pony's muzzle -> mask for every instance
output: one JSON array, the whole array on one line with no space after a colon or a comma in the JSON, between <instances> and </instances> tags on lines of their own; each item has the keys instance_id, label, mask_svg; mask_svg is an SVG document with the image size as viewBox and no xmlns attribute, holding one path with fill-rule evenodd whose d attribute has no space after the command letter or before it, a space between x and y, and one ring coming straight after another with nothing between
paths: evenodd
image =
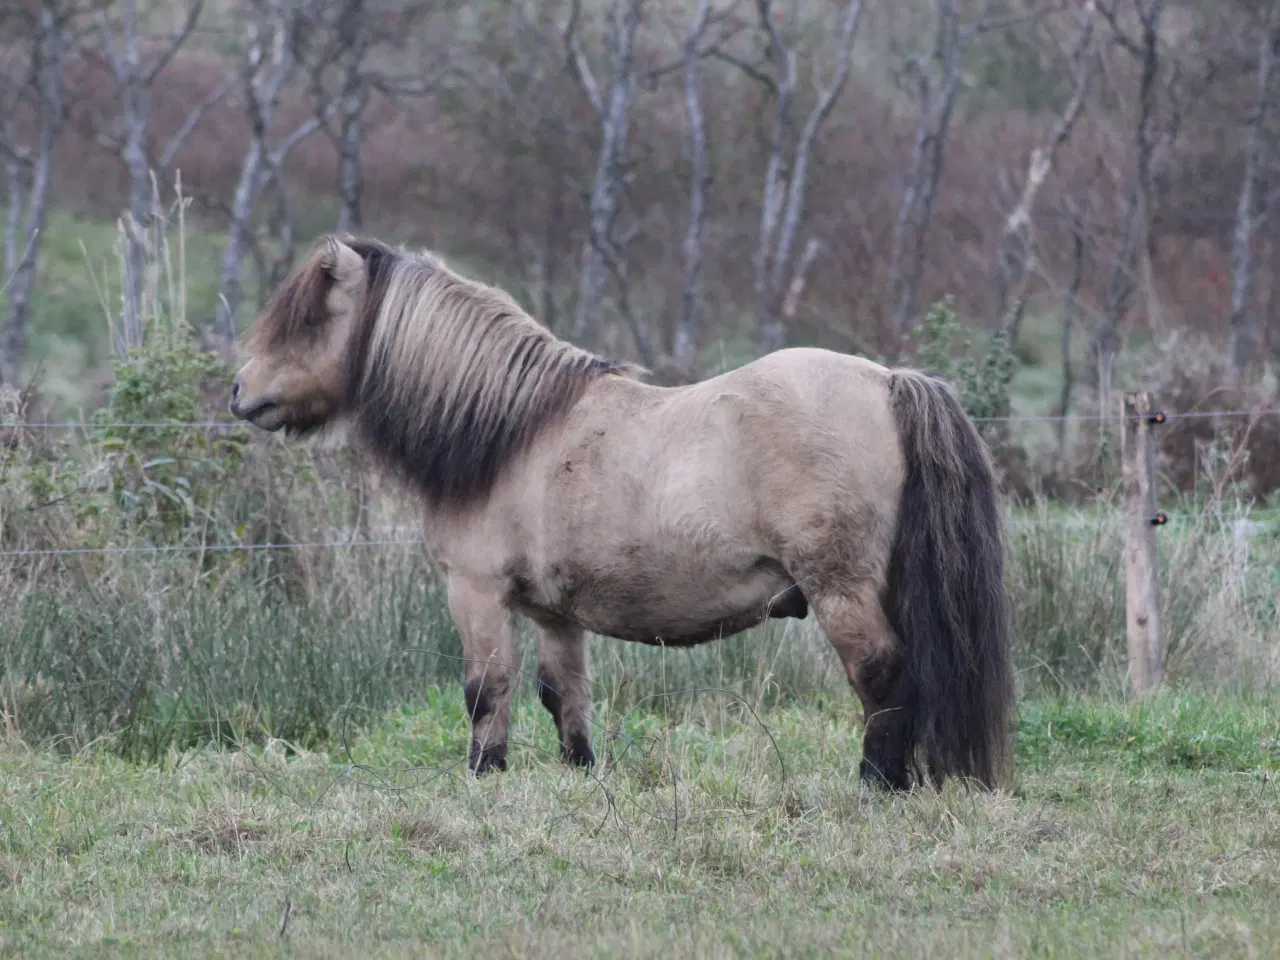
<instances>
[{"instance_id":1,"label":"pony's muzzle","mask_svg":"<svg viewBox=\"0 0 1280 960\"><path fill-rule=\"evenodd\" d=\"M238 419L253 423L279 405L275 399L269 397L260 399L246 406L242 405L241 401L242 385L238 376L231 386L231 396L229 404L229 411Z\"/></svg>"},{"instance_id":2,"label":"pony's muzzle","mask_svg":"<svg viewBox=\"0 0 1280 960\"><path fill-rule=\"evenodd\" d=\"M243 409L240 402L242 391L241 377L237 376L231 385L230 396L230 400L228 406L230 412L239 419L249 419L246 415L249 411Z\"/></svg>"}]
</instances>

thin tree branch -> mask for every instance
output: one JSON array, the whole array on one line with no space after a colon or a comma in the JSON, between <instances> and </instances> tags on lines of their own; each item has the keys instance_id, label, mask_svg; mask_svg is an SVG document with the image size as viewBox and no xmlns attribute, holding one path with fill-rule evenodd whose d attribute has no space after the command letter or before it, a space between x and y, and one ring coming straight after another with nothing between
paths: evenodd
<instances>
[{"instance_id":1,"label":"thin tree branch","mask_svg":"<svg viewBox=\"0 0 1280 960\"><path fill-rule=\"evenodd\" d=\"M171 137L157 159L157 166L163 171L168 171L173 161L183 144L207 113L224 99L239 84L239 78L233 74L225 79L221 84L201 99L189 113L181 126Z\"/></svg>"},{"instance_id":2,"label":"thin tree branch","mask_svg":"<svg viewBox=\"0 0 1280 960\"><path fill-rule=\"evenodd\" d=\"M204 0L193 0L188 9L187 17L182 25L171 37L165 48L153 63L145 78L145 82L149 87L164 70L177 52L187 41L198 22L203 10Z\"/></svg>"},{"instance_id":3,"label":"thin tree branch","mask_svg":"<svg viewBox=\"0 0 1280 960\"><path fill-rule=\"evenodd\" d=\"M564 30L564 40L568 53L569 62L578 81L588 99L598 116L603 116L605 108L598 83L582 50L578 34L578 28L581 17L581 0L573 0L570 15Z\"/></svg>"},{"instance_id":4,"label":"thin tree branch","mask_svg":"<svg viewBox=\"0 0 1280 960\"><path fill-rule=\"evenodd\" d=\"M716 48L709 53L711 57L732 66L747 76L764 86L768 91L776 96L778 92L778 87L773 77L759 68L726 51Z\"/></svg>"}]
</instances>

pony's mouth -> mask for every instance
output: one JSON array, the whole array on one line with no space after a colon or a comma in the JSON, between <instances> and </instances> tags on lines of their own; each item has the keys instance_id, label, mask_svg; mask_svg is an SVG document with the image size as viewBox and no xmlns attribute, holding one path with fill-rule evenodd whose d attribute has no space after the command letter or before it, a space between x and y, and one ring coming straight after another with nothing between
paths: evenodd
<instances>
[{"instance_id":1,"label":"pony's mouth","mask_svg":"<svg viewBox=\"0 0 1280 960\"><path fill-rule=\"evenodd\" d=\"M243 408L233 401L231 405L231 411L233 415L240 419L248 422L261 429L273 432L280 429L284 424L284 420L280 413L280 404L274 399L264 399Z\"/></svg>"}]
</instances>

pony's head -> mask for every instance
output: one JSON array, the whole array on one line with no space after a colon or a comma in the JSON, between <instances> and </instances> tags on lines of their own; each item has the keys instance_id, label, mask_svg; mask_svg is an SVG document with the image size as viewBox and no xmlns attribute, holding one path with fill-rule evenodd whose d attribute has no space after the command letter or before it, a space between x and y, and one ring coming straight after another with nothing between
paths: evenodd
<instances>
[{"instance_id":1,"label":"pony's head","mask_svg":"<svg viewBox=\"0 0 1280 960\"><path fill-rule=\"evenodd\" d=\"M265 430L305 435L345 421L381 460L434 502L460 504L483 496L502 472L542 430L566 413L595 379L605 374L636 375L637 368L603 359L551 335L502 290L460 277L432 253L410 253L364 237L326 239L282 284L248 330L241 348L246 359L232 387L230 409L235 416Z\"/></svg>"},{"instance_id":2,"label":"pony's head","mask_svg":"<svg viewBox=\"0 0 1280 960\"><path fill-rule=\"evenodd\" d=\"M353 343L369 309L376 309L377 286L384 263L395 257L392 250L375 241L331 238L323 242L287 277L252 323L240 347L244 362L231 387L230 410L235 416L262 429L300 435L323 429L350 412Z\"/></svg>"}]
</instances>

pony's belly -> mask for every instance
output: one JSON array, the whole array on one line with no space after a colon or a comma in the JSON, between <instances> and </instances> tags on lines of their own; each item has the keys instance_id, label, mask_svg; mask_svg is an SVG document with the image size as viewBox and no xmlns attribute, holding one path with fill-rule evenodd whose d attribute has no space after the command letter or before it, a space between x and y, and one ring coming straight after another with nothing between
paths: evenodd
<instances>
[{"instance_id":1,"label":"pony's belly","mask_svg":"<svg viewBox=\"0 0 1280 960\"><path fill-rule=\"evenodd\" d=\"M756 566L739 577L723 578L671 577L605 578L590 586L561 595L570 602L562 604L558 614L597 634L627 641L666 646L691 646L727 637L756 626L769 618L807 617L808 603L801 589L777 566L771 562Z\"/></svg>"}]
</instances>

